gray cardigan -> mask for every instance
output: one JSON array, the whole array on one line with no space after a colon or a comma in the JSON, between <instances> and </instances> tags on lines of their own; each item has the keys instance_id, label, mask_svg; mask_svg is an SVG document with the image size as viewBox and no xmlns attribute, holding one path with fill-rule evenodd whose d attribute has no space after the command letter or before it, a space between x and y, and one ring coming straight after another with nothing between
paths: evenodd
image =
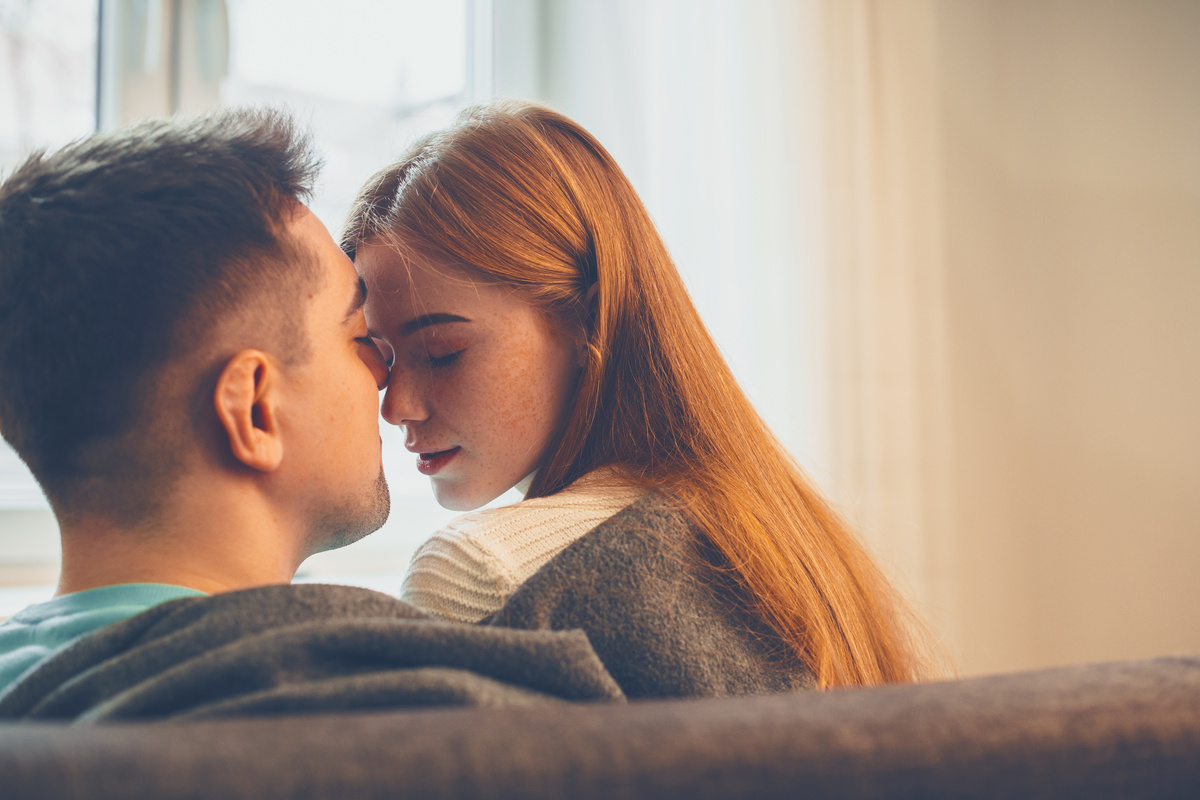
<instances>
[{"instance_id":1,"label":"gray cardigan","mask_svg":"<svg viewBox=\"0 0 1200 800\"><path fill-rule=\"evenodd\" d=\"M815 688L815 678L759 620L742 610L747 605L727 569L713 568L722 563L691 521L659 494L652 493L622 511L565 549L516 590L503 607L480 624L524 629L583 630L605 666L629 698L660 697L710 697L764 693Z\"/></svg>"}]
</instances>

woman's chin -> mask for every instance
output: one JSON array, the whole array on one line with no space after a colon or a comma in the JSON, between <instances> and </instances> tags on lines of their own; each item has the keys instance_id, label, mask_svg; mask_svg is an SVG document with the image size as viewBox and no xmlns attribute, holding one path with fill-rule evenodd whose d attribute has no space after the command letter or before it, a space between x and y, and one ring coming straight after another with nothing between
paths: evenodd
<instances>
[{"instance_id":1,"label":"woman's chin","mask_svg":"<svg viewBox=\"0 0 1200 800\"><path fill-rule=\"evenodd\" d=\"M469 487L464 487L449 481L434 478L431 482L436 502L445 509L453 511L464 512L472 511L484 505L495 497L481 496L479 492L472 492Z\"/></svg>"}]
</instances>

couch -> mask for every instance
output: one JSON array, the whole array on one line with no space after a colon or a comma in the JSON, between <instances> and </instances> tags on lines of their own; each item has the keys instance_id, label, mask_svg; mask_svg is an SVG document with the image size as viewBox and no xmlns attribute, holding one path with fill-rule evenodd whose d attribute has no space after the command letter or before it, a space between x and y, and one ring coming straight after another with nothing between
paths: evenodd
<instances>
[{"instance_id":1,"label":"couch","mask_svg":"<svg viewBox=\"0 0 1200 800\"><path fill-rule=\"evenodd\" d=\"M6 798L477 798L1200 798L1200 658L1181 657L1077 666L920 685L713 699L571 704L556 708L481 709L458 708L257 717L197 722L143 722L88 725L30 722L0 724L0 797Z\"/></svg>"}]
</instances>

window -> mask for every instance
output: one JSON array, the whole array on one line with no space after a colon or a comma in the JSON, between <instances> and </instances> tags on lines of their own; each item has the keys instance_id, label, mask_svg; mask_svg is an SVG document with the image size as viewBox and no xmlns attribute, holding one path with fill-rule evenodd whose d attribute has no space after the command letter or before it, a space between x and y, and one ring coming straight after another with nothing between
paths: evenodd
<instances>
[{"instance_id":1,"label":"window","mask_svg":"<svg viewBox=\"0 0 1200 800\"><path fill-rule=\"evenodd\" d=\"M98 0L0 0L0 176L5 175L30 153L41 148L58 146L94 131L96 123ZM46 510L46 499L14 452L0 440L0 509ZM0 532L0 560L4 557L5 536Z\"/></svg>"},{"instance_id":2,"label":"window","mask_svg":"<svg viewBox=\"0 0 1200 800\"><path fill-rule=\"evenodd\" d=\"M219 105L256 104L285 105L310 127L326 160L312 208L336 237L356 190L374 171L396 159L408 143L424 132L447 125L461 108L490 94L490 3L485 0L342 0L338 3L303 0L0 0L0 171L8 172L33 149L60 145L97 129L115 127L146 117L204 110ZM385 528L349 549L322 554L307 561L297 579L335 580L395 592L413 548L423 537L455 515L436 506L426 479L418 474L397 430L383 423L384 458L393 500L392 516ZM0 442L0 617L32 600L44 599L57 572L57 531L43 495L14 452ZM510 494L497 503L520 499Z\"/></svg>"}]
</instances>

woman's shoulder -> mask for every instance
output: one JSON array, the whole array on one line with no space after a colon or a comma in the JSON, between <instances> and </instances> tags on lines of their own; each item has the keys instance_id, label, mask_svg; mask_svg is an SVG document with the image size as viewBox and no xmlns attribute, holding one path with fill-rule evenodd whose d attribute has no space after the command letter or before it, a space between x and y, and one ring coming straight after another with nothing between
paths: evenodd
<instances>
[{"instance_id":1,"label":"woman's shoulder","mask_svg":"<svg viewBox=\"0 0 1200 800\"><path fill-rule=\"evenodd\" d=\"M486 553L507 562L539 557L542 551L549 550L555 553L643 498L647 490L628 483L610 480L607 476L588 474L555 495L528 499L511 505L482 509L456 518L432 535L428 543L458 542L468 546L469 550Z\"/></svg>"},{"instance_id":2,"label":"woman's shoulder","mask_svg":"<svg viewBox=\"0 0 1200 800\"><path fill-rule=\"evenodd\" d=\"M619 512L552 559L515 591L502 608L484 622L511 627L550 629L581 628L629 697L710 696L790 690L812 686L812 676L789 655L786 647L747 612L745 600L686 512L663 493L652 492Z\"/></svg>"},{"instance_id":3,"label":"woman's shoulder","mask_svg":"<svg viewBox=\"0 0 1200 800\"><path fill-rule=\"evenodd\" d=\"M433 533L415 552L402 587L402 597L441 615L459 621L475 622L500 608L512 591L565 549L643 495L644 490L600 476L589 481L587 476L559 493L506 506L483 509L460 516ZM455 598L452 611L442 597L452 594Z\"/></svg>"},{"instance_id":4,"label":"woman's shoulder","mask_svg":"<svg viewBox=\"0 0 1200 800\"><path fill-rule=\"evenodd\" d=\"M602 527L606 531L643 534L648 536L652 534L655 542L667 546L689 540L698 530L686 510L659 491L648 491L608 519Z\"/></svg>"},{"instance_id":5,"label":"woman's shoulder","mask_svg":"<svg viewBox=\"0 0 1200 800\"><path fill-rule=\"evenodd\" d=\"M621 590L628 591L645 584L659 591L669 587L672 592L695 583L709 560L703 545L703 535L683 508L661 492L652 490L605 519L564 548L538 570L526 583L530 593L555 593L559 587L573 586L596 594ZM621 576L619 580L613 581L615 573ZM653 597L652 591L642 597Z\"/></svg>"}]
</instances>

